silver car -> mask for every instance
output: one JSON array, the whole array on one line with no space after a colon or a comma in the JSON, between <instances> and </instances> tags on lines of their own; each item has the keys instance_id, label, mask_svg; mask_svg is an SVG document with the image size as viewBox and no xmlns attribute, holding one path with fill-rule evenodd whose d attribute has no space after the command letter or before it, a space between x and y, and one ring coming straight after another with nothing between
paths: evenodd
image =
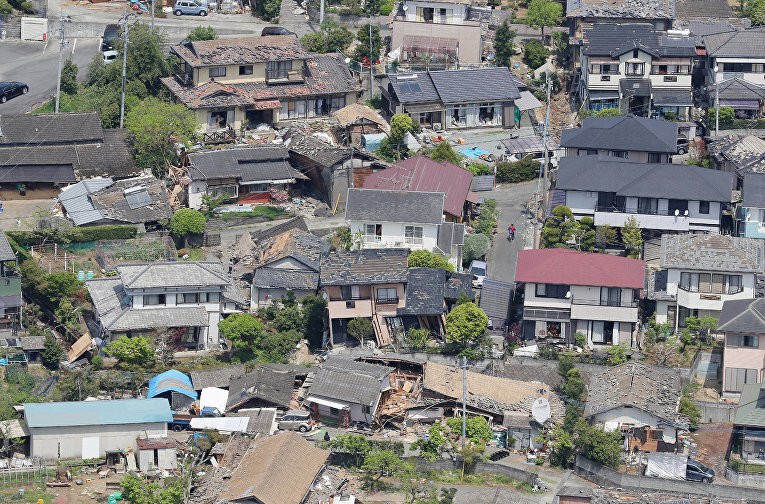
<instances>
[{"instance_id":1,"label":"silver car","mask_svg":"<svg viewBox=\"0 0 765 504\"><path fill-rule=\"evenodd\" d=\"M310 412L301 410L291 410L286 412L282 418L278 422L278 428L281 430L290 430L302 432L304 433L312 430L317 424L312 418Z\"/></svg>"}]
</instances>

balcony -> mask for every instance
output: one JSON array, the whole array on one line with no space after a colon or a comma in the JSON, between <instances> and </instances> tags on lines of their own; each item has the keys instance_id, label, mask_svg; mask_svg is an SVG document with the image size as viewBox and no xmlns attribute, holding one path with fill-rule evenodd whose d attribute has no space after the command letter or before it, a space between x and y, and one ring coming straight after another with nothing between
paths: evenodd
<instances>
[{"instance_id":1,"label":"balcony","mask_svg":"<svg viewBox=\"0 0 765 504\"><path fill-rule=\"evenodd\" d=\"M608 300L590 299L572 298L572 304L579 305L597 306L612 307L623 307L636 308L638 305L638 301L634 300Z\"/></svg>"},{"instance_id":2,"label":"balcony","mask_svg":"<svg viewBox=\"0 0 765 504\"><path fill-rule=\"evenodd\" d=\"M689 218L683 215L675 216L674 212L629 208L619 208L611 206L597 206L595 210L594 220L596 225L608 225L616 227L623 227L625 222L628 217L633 216L637 219L641 228L660 230L689 231Z\"/></svg>"},{"instance_id":3,"label":"balcony","mask_svg":"<svg viewBox=\"0 0 765 504\"><path fill-rule=\"evenodd\" d=\"M571 308L571 319L578 320L596 320L626 322L637 322L638 302L634 300L610 301L603 302L597 298L593 300L573 298Z\"/></svg>"},{"instance_id":4,"label":"balcony","mask_svg":"<svg viewBox=\"0 0 765 504\"><path fill-rule=\"evenodd\" d=\"M377 297L374 302L378 305L398 304L399 300L398 296L395 296L391 297Z\"/></svg>"}]
</instances>

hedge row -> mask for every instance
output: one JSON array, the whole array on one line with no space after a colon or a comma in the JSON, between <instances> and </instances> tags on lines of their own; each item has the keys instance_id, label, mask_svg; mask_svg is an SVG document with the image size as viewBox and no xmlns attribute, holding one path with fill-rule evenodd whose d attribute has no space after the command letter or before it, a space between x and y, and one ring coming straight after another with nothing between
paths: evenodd
<instances>
[{"instance_id":1,"label":"hedge row","mask_svg":"<svg viewBox=\"0 0 765 504\"><path fill-rule=\"evenodd\" d=\"M68 242L72 243L87 242L102 240L110 240L131 239L136 237L137 233L137 227L133 225L102 225L104 226L82 227L76 227L63 231L62 234ZM25 247L40 244L39 236L34 233L26 231L10 231L5 234L20 246Z\"/></svg>"},{"instance_id":2,"label":"hedge row","mask_svg":"<svg viewBox=\"0 0 765 504\"><path fill-rule=\"evenodd\" d=\"M9 243L14 251L17 255L19 260L18 261L19 264L24 261L28 259L32 259L33 258L30 252L25 248L21 246L6 232L6 237Z\"/></svg>"}]
</instances>

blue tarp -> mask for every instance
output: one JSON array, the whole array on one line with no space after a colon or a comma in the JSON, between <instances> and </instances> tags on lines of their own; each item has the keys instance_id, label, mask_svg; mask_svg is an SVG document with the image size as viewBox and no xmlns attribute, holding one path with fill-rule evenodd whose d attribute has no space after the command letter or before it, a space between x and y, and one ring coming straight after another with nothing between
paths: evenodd
<instances>
[{"instance_id":1,"label":"blue tarp","mask_svg":"<svg viewBox=\"0 0 765 504\"><path fill-rule=\"evenodd\" d=\"M473 159L479 159L483 155L487 155L490 153L485 150L478 147L471 147L473 148L468 148L458 151L462 154Z\"/></svg>"},{"instance_id":2,"label":"blue tarp","mask_svg":"<svg viewBox=\"0 0 765 504\"><path fill-rule=\"evenodd\" d=\"M383 133L377 134L365 134L361 136L361 143L367 152L375 152L378 150L383 139L387 138L387 134Z\"/></svg>"},{"instance_id":3,"label":"blue tarp","mask_svg":"<svg viewBox=\"0 0 765 504\"><path fill-rule=\"evenodd\" d=\"M152 398L167 392L177 392L195 400L198 398L189 376L176 370L169 370L150 379L147 394L147 398Z\"/></svg>"}]
</instances>

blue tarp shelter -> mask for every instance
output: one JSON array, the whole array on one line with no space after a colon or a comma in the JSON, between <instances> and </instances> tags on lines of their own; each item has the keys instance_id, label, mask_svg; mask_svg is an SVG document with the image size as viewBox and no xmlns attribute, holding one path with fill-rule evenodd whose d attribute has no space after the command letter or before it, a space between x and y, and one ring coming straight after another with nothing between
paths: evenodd
<instances>
[{"instance_id":1,"label":"blue tarp shelter","mask_svg":"<svg viewBox=\"0 0 765 504\"><path fill-rule=\"evenodd\" d=\"M149 379L148 386L147 398L164 397L168 399L172 410L177 411L188 408L192 403L198 399L197 393L193 388L191 380L189 376L176 370L169 370Z\"/></svg>"}]
</instances>

